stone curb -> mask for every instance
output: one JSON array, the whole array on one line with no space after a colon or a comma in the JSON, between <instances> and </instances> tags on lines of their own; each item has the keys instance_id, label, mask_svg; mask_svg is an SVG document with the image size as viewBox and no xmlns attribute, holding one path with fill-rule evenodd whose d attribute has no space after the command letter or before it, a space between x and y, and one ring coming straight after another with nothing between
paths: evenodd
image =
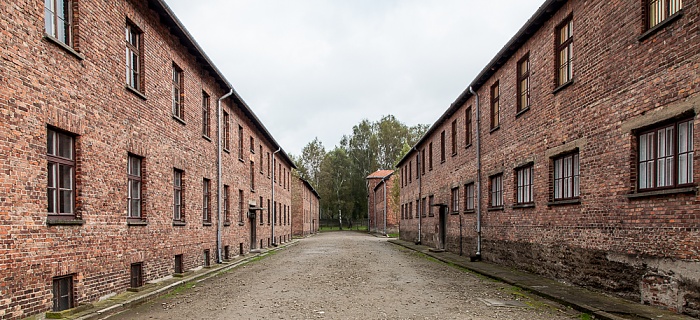
<instances>
[{"instance_id":1,"label":"stone curb","mask_svg":"<svg viewBox=\"0 0 700 320\"><path fill-rule=\"evenodd\" d=\"M564 294L558 295L552 292L547 292L541 288L560 286L571 291L576 291L576 295L580 297L586 296L591 297L603 297L609 301L615 300L627 305L629 312L623 315L630 316L634 319L693 319L693 318L665 310L636 303L618 298L605 296L599 293L589 291L585 288L560 284L553 280L519 271L512 270L485 262L464 262L453 259L461 257L449 252L431 252L428 247L394 239L387 242L397 245L422 253L445 263L453 264L479 274L523 289L545 298L588 314L593 315L596 319L619 320L626 320L631 317L620 316L612 313L604 308L586 303L584 299L577 301ZM536 286L519 282L516 276L525 275L540 278L543 284L548 286ZM488 269L494 269L490 273Z\"/></svg>"},{"instance_id":2,"label":"stone curb","mask_svg":"<svg viewBox=\"0 0 700 320\"><path fill-rule=\"evenodd\" d=\"M209 279L229 270L240 266L246 264L255 258L265 256L272 252L278 251L297 244L299 240L293 239L285 244L275 247L268 248L263 252L251 254L248 256L234 262L218 265L209 269L187 276L178 281L168 284L163 287L153 291L144 292L143 294L139 294L129 299L119 302L114 300L115 303L105 307L99 308L92 308L69 317L63 319L86 320L105 319L141 304L158 298L173 291L178 287L185 284L194 282L197 283ZM108 301L115 298L111 298L106 300Z\"/></svg>"}]
</instances>

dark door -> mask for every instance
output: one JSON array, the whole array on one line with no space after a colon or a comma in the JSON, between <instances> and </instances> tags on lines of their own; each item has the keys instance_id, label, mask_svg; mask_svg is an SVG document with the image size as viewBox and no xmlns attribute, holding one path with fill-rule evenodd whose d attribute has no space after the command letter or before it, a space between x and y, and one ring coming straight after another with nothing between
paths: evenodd
<instances>
[{"instance_id":1,"label":"dark door","mask_svg":"<svg viewBox=\"0 0 700 320\"><path fill-rule=\"evenodd\" d=\"M256 227L256 215L254 211L253 211L248 214L250 221L249 226L250 224L250 248L251 250L256 249L257 244Z\"/></svg>"},{"instance_id":2,"label":"dark door","mask_svg":"<svg viewBox=\"0 0 700 320\"><path fill-rule=\"evenodd\" d=\"M445 249L446 235L446 222L447 210L447 206L440 206L439 209L439 238L440 242L439 247L441 249Z\"/></svg>"}]
</instances>

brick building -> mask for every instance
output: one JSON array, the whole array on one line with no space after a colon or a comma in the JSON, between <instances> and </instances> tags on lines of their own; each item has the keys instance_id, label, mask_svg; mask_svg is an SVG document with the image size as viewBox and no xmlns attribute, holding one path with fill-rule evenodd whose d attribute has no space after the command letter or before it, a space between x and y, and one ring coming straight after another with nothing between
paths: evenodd
<instances>
[{"instance_id":1,"label":"brick building","mask_svg":"<svg viewBox=\"0 0 700 320\"><path fill-rule=\"evenodd\" d=\"M143 283L221 261L238 254L291 239L291 171L293 163L245 102L241 99L162 0L96 1L33 1L20 0L0 2L2 37L0 41L0 300L0 319L17 319L53 310L64 310L142 285Z\"/></svg>"},{"instance_id":2,"label":"brick building","mask_svg":"<svg viewBox=\"0 0 700 320\"><path fill-rule=\"evenodd\" d=\"M399 219L394 202L391 196L391 192L393 185L393 180L394 170L379 170L367 176L368 195L369 199L368 212L369 232L381 233L385 235L389 233L398 233L399 229Z\"/></svg>"},{"instance_id":3,"label":"brick building","mask_svg":"<svg viewBox=\"0 0 700 320\"><path fill-rule=\"evenodd\" d=\"M292 232L293 236L306 236L317 233L319 229L320 209L320 197L316 190L313 188L309 182L293 174L292 179Z\"/></svg>"},{"instance_id":4,"label":"brick building","mask_svg":"<svg viewBox=\"0 0 700 320\"><path fill-rule=\"evenodd\" d=\"M698 31L699 1L564 1L548 0L474 79L399 164L401 180L401 238L528 271L646 303L665 307L698 317L700 313L700 199L697 194L698 158L694 151L700 139L694 124L700 105L700 39Z\"/></svg>"}]
</instances>

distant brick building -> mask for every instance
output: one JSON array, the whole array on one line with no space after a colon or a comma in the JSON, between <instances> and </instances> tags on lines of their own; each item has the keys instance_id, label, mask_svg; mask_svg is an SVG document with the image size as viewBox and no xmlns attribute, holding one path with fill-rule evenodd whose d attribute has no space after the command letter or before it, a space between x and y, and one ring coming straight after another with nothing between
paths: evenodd
<instances>
[{"instance_id":1,"label":"distant brick building","mask_svg":"<svg viewBox=\"0 0 700 320\"><path fill-rule=\"evenodd\" d=\"M370 232L385 234L392 233L398 233L399 227L399 221L394 202L391 197L391 191L393 184L393 170L379 170L367 176L367 182L369 194L368 219Z\"/></svg>"},{"instance_id":2,"label":"distant brick building","mask_svg":"<svg viewBox=\"0 0 700 320\"><path fill-rule=\"evenodd\" d=\"M401 172L401 238L533 272L586 287L609 292L643 303L662 306L700 317L700 200L697 191L699 130L694 129L700 105L700 41L697 19L700 15L698 1L547 1L502 49L397 165Z\"/></svg>"},{"instance_id":3,"label":"distant brick building","mask_svg":"<svg viewBox=\"0 0 700 320\"><path fill-rule=\"evenodd\" d=\"M318 232L319 228L320 210L320 197L316 190L311 185L308 181L293 175L292 180L292 234L295 236L307 236Z\"/></svg>"},{"instance_id":4,"label":"distant brick building","mask_svg":"<svg viewBox=\"0 0 700 320\"><path fill-rule=\"evenodd\" d=\"M0 43L0 199L0 313L1 319L18 319L48 311L68 309L167 276L211 264L248 251L291 239L291 160L188 33L162 0L104 1L17 1L0 2L2 36Z\"/></svg>"}]
</instances>

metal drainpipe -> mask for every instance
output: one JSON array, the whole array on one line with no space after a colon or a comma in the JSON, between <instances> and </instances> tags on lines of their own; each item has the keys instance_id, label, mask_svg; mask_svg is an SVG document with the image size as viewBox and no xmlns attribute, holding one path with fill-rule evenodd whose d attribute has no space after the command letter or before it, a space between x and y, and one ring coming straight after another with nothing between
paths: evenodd
<instances>
[{"instance_id":1,"label":"metal drainpipe","mask_svg":"<svg viewBox=\"0 0 700 320\"><path fill-rule=\"evenodd\" d=\"M481 261L482 232L481 219L482 221L481 208L481 192L482 194L481 179L482 168L481 164L480 133L480 101L479 96L470 85L469 92L475 96L476 102L476 145L477 167L477 180L476 184L477 190L476 200L477 222L477 250L474 257L472 257L472 261Z\"/></svg>"},{"instance_id":2,"label":"metal drainpipe","mask_svg":"<svg viewBox=\"0 0 700 320\"><path fill-rule=\"evenodd\" d=\"M374 217L375 233L379 232L378 231L377 221L376 204L376 192L377 191L373 190L373 196L374 204L373 202L374 207L373 209Z\"/></svg>"},{"instance_id":3,"label":"metal drainpipe","mask_svg":"<svg viewBox=\"0 0 700 320\"><path fill-rule=\"evenodd\" d=\"M372 234L371 233L370 220L370 203L369 184L369 179L366 183L367 195L367 203L368 207L367 216L367 221L368 233Z\"/></svg>"},{"instance_id":4,"label":"metal drainpipe","mask_svg":"<svg viewBox=\"0 0 700 320\"><path fill-rule=\"evenodd\" d=\"M386 184L386 178L385 176L382 180L383 184L384 200L384 234L386 237L387 233L387 203Z\"/></svg>"},{"instance_id":5,"label":"metal drainpipe","mask_svg":"<svg viewBox=\"0 0 700 320\"><path fill-rule=\"evenodd\" d=\"M277 219L276 211L277 207L275 204L275 174L276 170L275 161L275 154L281 150L281 147L277 147L279 148L272 154L272 165L271 194L271 205L273 206L272 211L272 220L273 218L271 231L272 245L277 247L277 243L275 237L275 226Z\"/></svg>"},{"instance_id":6,"label":"metal drainpipe","mask_svg":"<svg viewBox=\"0 0 700 320\"><path fill-rule=\"evenodd\" d=\"M221 191L222 187L222 149L221 140L222 136L221 127L221 117L222 109L221 104L222 100L232 95L234 90L232 88L228 93L218 99L217 106L217 177L217 263L223 263L222 252L222 231L223 227L222 214L222 195Z\"/></svg>"}]
</instances>

